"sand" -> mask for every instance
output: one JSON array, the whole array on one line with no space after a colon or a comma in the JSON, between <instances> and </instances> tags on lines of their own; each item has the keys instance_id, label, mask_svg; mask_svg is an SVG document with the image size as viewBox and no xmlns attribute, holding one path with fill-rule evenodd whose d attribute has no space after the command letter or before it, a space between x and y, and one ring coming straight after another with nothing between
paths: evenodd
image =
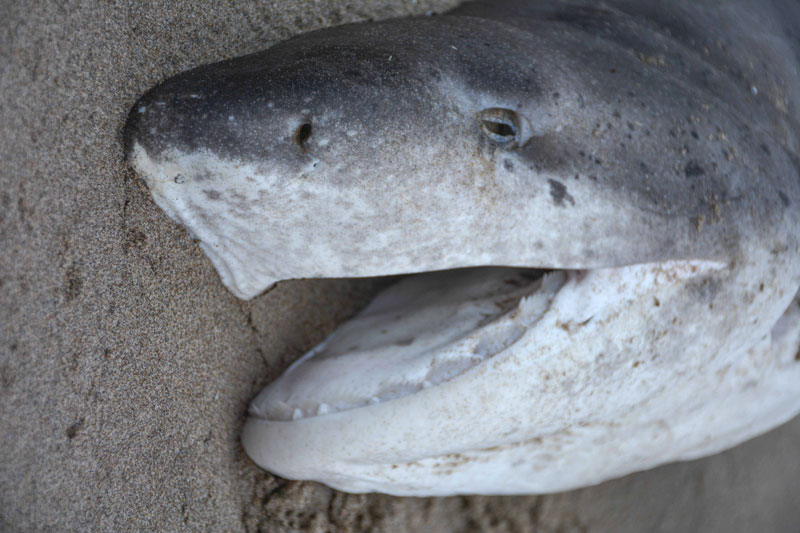
<instances>
[{"instance_id":1,"label":"sand","mask_svg":"<svg viewBox=\"0 0 800 533\"><path fill-rule=\"evenodd\" d=\"M258 469L243 453L238 438L247 404L257 391L368 300L375 289L374 281L289 281L250 302L240 302L224 289L211 265L185 231L165 217L122 159L121 127L136 97L163 78L203 63L258 50L294 34L337 23L444 9L449 2L431 0L418 2L321 0L297 2L229 2L203 6L188 2L83 2L1 2L0 16L0 531L124 531L133 530L274 531L791 531L800 524L800 464L796 452L800 437L800 419L715 458L668 466L583 490L545 497L468 497L423 499L346 495L314 483L284 481Z\"/></svg>"}]
</instances>

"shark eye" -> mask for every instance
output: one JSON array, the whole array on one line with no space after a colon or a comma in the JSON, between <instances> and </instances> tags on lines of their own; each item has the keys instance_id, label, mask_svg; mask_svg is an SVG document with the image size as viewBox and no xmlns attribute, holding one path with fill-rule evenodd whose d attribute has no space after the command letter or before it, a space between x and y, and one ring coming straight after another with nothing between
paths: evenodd
<instances>
[{"instance_id":1,"label":"shark eye","mask_svg":"<svg viewBox=\"0 0 800 533\"><path fill-rule=\"evenodd\" d=\"M305 143L311 135L312 131L312 126L310 122L307 122L300 125L296 130L293 137L295 142L301 149L305 150Z\"/></svg>"},{"instance_id":2,"label":"shark eye","mask_svg":"<svg viewBox=\"0 0 800 533\"><path fill-rule=\"evenodd\" d=\"M477 119L479 120L483 134L495 143L503 145L509 148L513 148L518 144L520 136L520 121L517 113L511 110L502 108L487 108L477 113Z\"/></svg>"}]
</instances>

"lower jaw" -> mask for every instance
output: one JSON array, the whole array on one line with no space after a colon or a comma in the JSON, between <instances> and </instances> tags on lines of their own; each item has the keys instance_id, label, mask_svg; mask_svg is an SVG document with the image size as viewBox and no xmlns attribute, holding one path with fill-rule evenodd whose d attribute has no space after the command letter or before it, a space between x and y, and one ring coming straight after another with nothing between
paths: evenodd
<instances>
[{"instance_id":1,"label":"lower jaw","mask_svg":"<svg viewBox=\"0 0 800 533\"><path fill-rule=\"evenodd\" d=\"M527 329L533 326L566 280L579 272L493 267L480 267L425 273L404 277L382 292L354 318L342 325L324 341L295 362L276 382L267 387L251 405L250 415L268 420L281 421L295 420L369 406L406 396L451 380L500 353L517 341Z\"/></svg>"},{"instance_id":2,"label":"lower jaw","mask_svg":"<svg viewBox=\"0 0 800 533\"><path fill-rule=\"evenodd\" d=\"M424 274L405 278L380 294L367 308L295 364L254 401L243 439L246 451L263 467L293 479L316 479L350 492L376 491L411 495L546 492L594 483L635 470L728 447L787 418L799 409L785 393L795 378L785 372L761 378L756 389L766 399L752 409L735 366L746 359L746 346L732 354L707 349L716 339L710 320L708 336L698 324L707 305L681 303L689 284L725 275L725 264L697 261L670 262L590 271L541 271L489 268ZM728 394L733 405L741 399L755 415L738 421L718 392ZM471 458L492 481L474 479L474 465L454 466L452 454ZM529 456L539 457L535 466L508 468ZM733 338L727 346L745 345ZM660 343L651 339L666 335Z\"/></svg>"},{"instance_id":3,"label":"lower jaw","mask_svg":"<svg viewBox=\"0 0 800 533\"><path fill-rule=\"evenodd\" d=\"M723 270L726 265L705 261L669 261L657 263L593 270L553 270L483 267L432 272L407 276L381 292L366 308L293 364L278 380L264 389L251 405L251 415L267 420L282 421L297 420L361 408L401 398L450 381L502 354L524 337L535 342L528 348L535 354L538 345L553 343L551 337L580 330L597 317L594 325L620 305L620 300L658 299L657 293L687 280ZM559 292L561 315L554 328L541 327L532 332ZM642 335L644 331L623 331L610 322L603 334L613 341L629 333Z\"/></svg>"}]
</instances>

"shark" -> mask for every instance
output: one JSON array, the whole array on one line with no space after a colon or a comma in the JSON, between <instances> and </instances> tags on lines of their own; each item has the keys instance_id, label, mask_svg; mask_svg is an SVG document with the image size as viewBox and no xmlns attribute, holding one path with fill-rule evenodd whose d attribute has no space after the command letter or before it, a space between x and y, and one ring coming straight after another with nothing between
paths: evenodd
<instances>
[{"instance_id":1,"label":"shark","mask_svg":"<svg viewBox=\"0 0 800 533\"><path fill-rule=\"evenodd\" d=\"M498 0L467 3L445 14L343 25L297 36L257 53L198 67L161 82L134 103L123 134L126 157L163 211L195 237L227 288L240 299L255 298L280 280L323 277L401 276L252 400L241 441L247 453L260 467L287 478L318 481L343 491L413 495L548 493L586 486L660 464L710 455L764 432L800 413L800 3L789 1Z\"/></svg>"}]
</instances>

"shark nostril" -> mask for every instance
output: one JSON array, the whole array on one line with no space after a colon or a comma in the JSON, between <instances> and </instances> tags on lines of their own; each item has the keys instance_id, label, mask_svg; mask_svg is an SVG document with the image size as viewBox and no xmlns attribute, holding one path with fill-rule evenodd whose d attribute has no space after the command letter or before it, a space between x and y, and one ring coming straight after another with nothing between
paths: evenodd
<instances>
[{"instance_id":1,"label":"shark nostril","mask_svg":"<svg viewBox=\"0 0 800 533\"><path fill-rule=\"evenodd\" d=\"M311 135L312 131L312 127L310 122L307 122L300 125L296 130L293 137L296 144L305 152L305 143Z\"/></svg>"}]
</instances>

